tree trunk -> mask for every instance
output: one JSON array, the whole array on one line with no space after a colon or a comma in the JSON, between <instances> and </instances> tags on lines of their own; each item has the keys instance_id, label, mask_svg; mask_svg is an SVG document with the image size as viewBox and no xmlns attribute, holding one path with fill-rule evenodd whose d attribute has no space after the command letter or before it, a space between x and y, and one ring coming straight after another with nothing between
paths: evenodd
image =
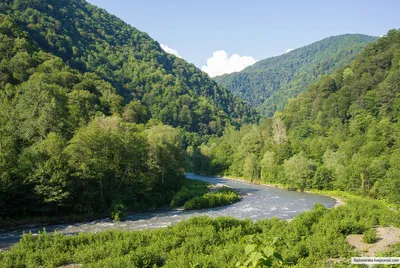
<instances>
[{"instance_id":1,"label":"tree trunk","mask_svg":"<svg viewBox=\"0 0 400 268\"><path fill-rule=\"evenodd\" d=\"M103 188L103 184L101 179L100 181L100 186L101 198L102 208L104 211L105 207L104 199Z\"/></svg>"}]
</instances>

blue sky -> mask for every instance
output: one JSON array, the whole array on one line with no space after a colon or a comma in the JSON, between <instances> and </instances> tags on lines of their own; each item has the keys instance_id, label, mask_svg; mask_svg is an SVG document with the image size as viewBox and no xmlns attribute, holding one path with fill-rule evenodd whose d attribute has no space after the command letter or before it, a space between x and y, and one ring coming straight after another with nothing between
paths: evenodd
<instances>
[{"instance_id":1,"label":"blue sky","mask_svg":"<svg viewBox=\"0 0 400 268\"><path fill-rule=\"evenodd\" d=\"M230 72L229 67L236 68L232 65L247 65L265 58L282 54L287 50L303 46L330 36L348 33L359 33L377 36L385 34L389 29L400 28L399 12L400 8L400 1L396 0L366 1L337 0L327 1L316 0L304 1L296 1L278 0L274 1L250 0L205 0L201 1L183 0L144 0L140 1L116 0L88 0L93 4L103 8L140 30L146 32L157 41L177 51L180 56L199 67L206 66L209 58L209 69L222 67L222 72ZM216 66L224 64L233 66ZM238 54L232 59L232 54Z\"/></svg>"}]
</instances>

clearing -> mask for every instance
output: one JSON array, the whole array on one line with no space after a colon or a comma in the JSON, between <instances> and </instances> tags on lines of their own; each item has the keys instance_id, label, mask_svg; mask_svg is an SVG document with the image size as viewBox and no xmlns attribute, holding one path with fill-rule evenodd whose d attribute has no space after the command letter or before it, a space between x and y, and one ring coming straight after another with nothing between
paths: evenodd
<instances>
[{"instance_id":1,"label":"clearing","mask_svg":"<svg viewBox=\"0 0 400 268\"><path fill-rule=\"evenodd\" d=\"M353 246L364 256L369 256L371 257L376 256L377 253L383 251L393 244L400 243L400 228L392 227L379 227L375 228L377 235L377 242L370 244L364 243L362 240L363 235L359 234L355 234L347 236L346 240L347 240L349 244Z\"/></svg>"}]
</instances>

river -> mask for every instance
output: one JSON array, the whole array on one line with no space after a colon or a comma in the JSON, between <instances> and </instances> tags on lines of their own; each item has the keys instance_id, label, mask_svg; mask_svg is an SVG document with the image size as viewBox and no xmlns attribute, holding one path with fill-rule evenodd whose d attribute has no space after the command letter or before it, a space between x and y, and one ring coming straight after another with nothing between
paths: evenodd
<instances>
[{"instance_id":1,"label":"river","mask_svg":"<svg viewBox=\"0 0 400 268\"><path fill-rule=\"evenodd\" d=\"M70 224L53 225L45 227L47 232L52 232L56 231L67 235L71 235L83 232L97 232L114 229L131 230L138 230L150 228L159 228L168 226L179 222L184 219L195 216L206 215L213 217L224 216L231 216L240 219L250 219L254 221L266 218L276 217L280 219L291 219L301 212L309 210L318 202L329 208L335 205L335 199L329 197L309 193L290 191L278 188L251 184L243 182L221 178L201 176L192 174L186 174L188 179L196 179L205 181L215 184L220 183L239 190L243 195L243 199L235 204L218 208L189 211L165 209L137 213L127 216L124 222L115 222L108 218L96 221ZM5 232L0 232L0 248L7 248L18 242L24 232L26 233L31 232L34 234L43 230L43 227L37 227Z\"/></svg>"}]
</instances>

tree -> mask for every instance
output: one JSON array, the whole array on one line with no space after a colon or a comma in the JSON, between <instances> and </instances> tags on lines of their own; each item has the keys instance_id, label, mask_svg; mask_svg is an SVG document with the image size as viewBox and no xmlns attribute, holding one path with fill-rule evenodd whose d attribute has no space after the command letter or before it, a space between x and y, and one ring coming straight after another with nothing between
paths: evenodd
<instances>
[{"instance_id":1,"label":"tree","mask_svg":"<svg viewBox=\"0 0 400 268\"><path fill-rule=\"evenodd\" d=\"M288 185L293 186L301 190L303 190L310 186L310 182L313 176L315 167L311 161L304 157L303 153L295 155L289 159L284 161L284 169L286 181Z\"/></svg>"},{"instance_id":2,"label":"tree","mask_svg":"<svg viewBox=\"0 0 400 268\"><path fill-rule=\"evenodd\" d=\"M85 127L78 130L65 150L69 157L69 164L74 171L74 175L81 180L86 180L98 183L98 191L100 195L100 199L101 209L104 209L110 205L114 194L121 189L121 185L128 171L125 165L125 146L120 127L121 119L114 117L108 118L98 118Z\"/></svg>"},{"instance_id":3,"label":"tree","mask_svg":"<svg viewBox=\"0 0 400 268\"><path fill-rule=\"evenodd\" d=\"M64 139L58 134L51 132L44 140L26 150L21 158L21 162L25 162L24 165L29 165L26 167L33 170L29 173L25 182L33 184L35 193L44 204L50 204L51 206L55 205L55 214L58 215L58 208L65 204L66 199L70 196L70 190L69 171L63 150L66 143Z\"/></svg>"},{"instance_id":4,"label":"tree","mask_svg":"<svg viewBox=\"0 0 400 268\"><path fill-rule=\"evenodd\" d=\"M324 190L332 190L332 183L333 179L332 172L325 166L323 165L318 167L314 175L312 182L312 188L320 190L326 189Z\"/></svg>"},{"instance_id":5,"label":"tree","mask_svg":"<svg viewBox=\"0 0 400 268\"><path fill-rule=\"evenodd\" d=\"M67 126L66 120L67 106L66 90L60 86L46 83L44 75L36 75L31 77L28 81L22 84L19 89L23 94L21 95L17 104L17 108L20 112L19 116L21 121L21 126L19 130L22 137L28 140L33 139L44 139L49 132L63 133Z\"/></svg>"},{"instance_id":6,"label":"tree","mask_svg":"<svg viewBox=\"0 0 400 268\"><path fill-rule=\"evenodd\" d=\"M179 180L182 179L181 174L183 173L184 161L184 155L179 134L176 130L169 126L161 125L156 125L147 130L146 132L149 143L149 164L150 168L155 174L159 181L160 182L156 185L162 189L176 189L179 184Z\"/></svg>"},{"instance_id":7,"label":"tree","mask_svg":"<svg viewBox=\"0 0 400 268\"><path fill-rule=\"evenodd\" d=\"M380 180L378 191L378 196L383 199L385 199L392 203L400 205L400 153L397 149L391 156L390 161L390 167L387 172L385 177Z\"/></svg>"},{"instance_id":8,"label":"tree","mask_svg":"<svg viewBox=\"0 0 400 268\"><path fill-rule=\"evenodd\" d=\"M74 128L82 127L87 125L95 116L97 110L100 110L96 101L96 96L92 93L86 90L72 90L68 95L68 106L70 117L70 122Z\"/></svg>"},{"instance_id":9,"label":"tree","mask_svg":"<svg viewBox=\"0 0 400 268\"><path fill-rule=\"evenodd\" d=\"M277 178L278 174L278 166L277 162L276 155L275 153L271 151L267 151L263 156L263 157L260 164L261 168L261 177L263 181L268 182L275 182L279 179Z\"/></svg>"},{"instance_id":10,"label":"tree","mask_svg":"<svg viewBox=\"0 0 400 268\"><path fill-rule=\"evenodd\" d=\"M259 179L260 175L260 170L257 158L255 155L256 154L250 154L245 158L243 166L243 175L246 179L250 179L250 181L255 181Z\"/></svg>"},{"instance_id":11,"label":"tree","mask_svg":"<svg viewBox=\"0 0 400 268\"><path fill-rule=\"evenodd\" d=\"M138 123L138 124L145 123L150 119L150 115L147 107L141 104L141 102L137 100L134 100L124 107L124 111L122 115L123 119L127 122L131 122Z\"/></svg>"}]
</instances>

